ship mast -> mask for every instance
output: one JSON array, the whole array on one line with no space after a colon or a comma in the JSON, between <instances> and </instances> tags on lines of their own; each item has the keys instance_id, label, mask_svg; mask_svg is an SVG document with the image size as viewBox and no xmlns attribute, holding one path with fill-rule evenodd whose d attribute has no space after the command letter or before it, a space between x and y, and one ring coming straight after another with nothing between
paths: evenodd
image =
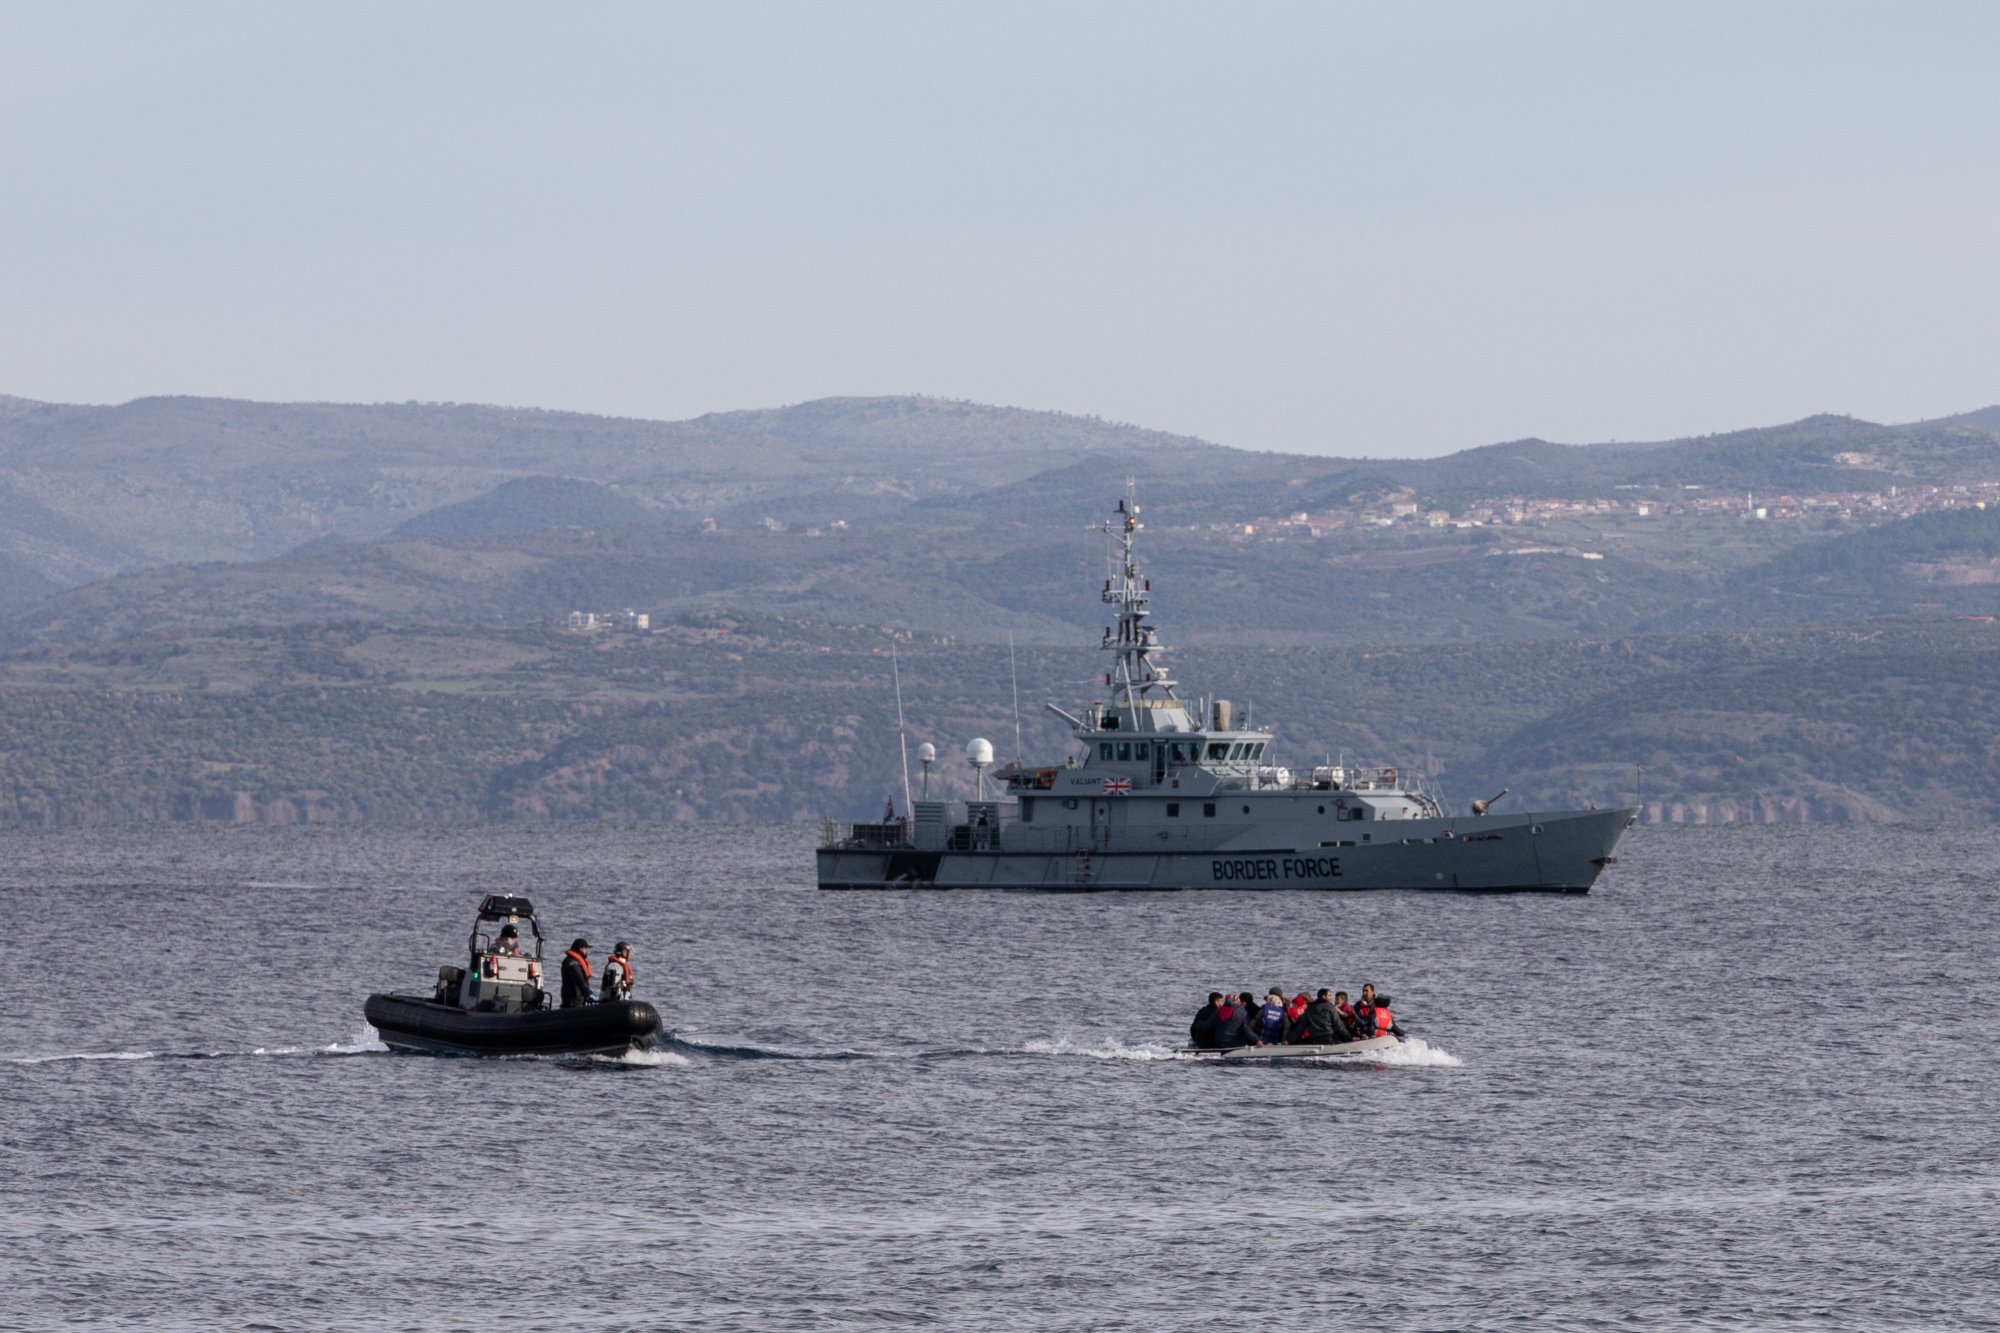
<instances>
[{"instance_id":1,"label":"ship mast","mask_svg":"<svg viewBox=\"0 0 2000 1333\"><path fill-rule=\"evenodd\" d=\"M1101 599L1116 609L1116 624L1106 630L1101 648L1114 656L1109 678L1117 729L1147 732L1191 730L1191 722L1175 690L1175 683L1156 659L1163 647L1149 622L1150 581L1142 577L1134 551L1134 536L1139 527L1134 481L1128 478L1125 496L1118 503L1114 516L1099 527L1114 540L1115 569L1107 580Z\"/></svg>"}]
</instances>

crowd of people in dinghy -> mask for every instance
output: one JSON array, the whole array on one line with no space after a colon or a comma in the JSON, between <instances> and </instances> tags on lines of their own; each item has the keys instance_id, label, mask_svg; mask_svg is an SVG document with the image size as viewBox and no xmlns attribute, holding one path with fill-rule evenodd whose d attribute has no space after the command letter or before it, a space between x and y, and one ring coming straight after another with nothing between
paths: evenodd
<instances>
[{"instance_id":1,"label":"crowd of people in dinghy","mask_svg":"<svg viewBox=\"0 0 2000 1333\"><path fill-rule=\"evenodd\" d=\"M1302 990L1288 1000L1280 988L1269 988L1260 1004L1251 988L1240 992L1211 992L1206 1005L1196 1015L1190 1027L1191 1044L1197 1049L1222 1049L1274 1045L1334 1045L1377 1037L1400 1036L1387 995L1378 995L1372 982L1363 985L1358 1003L1350 1005L1347 992L1321 988L1314 995Z\"/></svg>"}]
</instances>

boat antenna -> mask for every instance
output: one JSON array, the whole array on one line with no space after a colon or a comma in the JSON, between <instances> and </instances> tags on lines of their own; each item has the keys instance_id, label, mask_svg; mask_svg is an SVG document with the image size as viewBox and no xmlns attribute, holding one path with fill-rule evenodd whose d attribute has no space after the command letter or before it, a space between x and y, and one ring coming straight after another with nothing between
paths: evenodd
<instances>
[{"instance_id":1,"label":"boat antenna","mask_svg":"<svg viewBox=\"0 0 2000 1333\"><path fill-rule=\"evenodd\" d=\"M908 747L900 685L899 664L895 642L892 635L892 678L894 682L899 738L899 744L901 751L905 816L908 817L912 810Z\"/></svg>"},{"instance_id":2,"label":"boat antenna","mask_svg":"<svg viewBox=\"0 0 2000 1333\"><path fill-rule=\"evenodd\" d=\"M1010 629L1008 640L1009 648L1010 680L1012 685L1015 739L1014 761L1017 768L1020 764L1023 751L1018 684L1018 676L1015 657L1014 634Z\"/></svg>"}]
</instances>

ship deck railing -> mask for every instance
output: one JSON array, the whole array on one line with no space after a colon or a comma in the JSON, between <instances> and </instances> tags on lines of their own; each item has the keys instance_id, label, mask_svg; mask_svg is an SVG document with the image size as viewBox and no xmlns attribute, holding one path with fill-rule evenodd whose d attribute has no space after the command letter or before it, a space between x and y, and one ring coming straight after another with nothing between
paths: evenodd
<instances>
[{"instance_id":1,"label":"ship deck railing","mask_svg":"<svg viewBox=\"0 0 2000 1333\"><path fill-rule=\"evenodd\" d=\"M915 845L908 819L887 821L846 823L829 820L823 821L821 847L859 850L908 850Z\"/></svg>"}]
</instances>

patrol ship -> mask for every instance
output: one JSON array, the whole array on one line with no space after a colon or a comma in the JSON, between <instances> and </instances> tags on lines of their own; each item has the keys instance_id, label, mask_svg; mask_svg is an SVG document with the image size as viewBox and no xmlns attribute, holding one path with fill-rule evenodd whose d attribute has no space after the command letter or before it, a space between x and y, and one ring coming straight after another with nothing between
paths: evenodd
<instances>
[{"instance_id":1,"label":"patrol ship","mask_svg":"<svg viewBox=\"0 0 2000 1333\"><path fill-rule=\"evenodd\" d=\"M1273 731L1237 724L1226 699L1201 709L1183 698L1161 659L1162 645L1150 616L1150 587L1133 552L1139 512L1129 487L1104 528L1120 558L1101 595L1117 617L1099 645L1110 660L1108 702L1094 703L1080 715L1046 704L1071 726L1080 749L1056 767L1007 766L990 777L1005 789L1002 799L914 802L909 819L828 826L816 858L821 889L952 888L1078 890L1290 889L1588 892L1637 816L1636 808L1498 814L1478 800L1463 814L1448 812L1418 784L1402 782L1395 768L1319 767L1298 776L1266 759ZM992 748L976 739L967 751L984 793Z\"/></svg>"}]
</instances>

